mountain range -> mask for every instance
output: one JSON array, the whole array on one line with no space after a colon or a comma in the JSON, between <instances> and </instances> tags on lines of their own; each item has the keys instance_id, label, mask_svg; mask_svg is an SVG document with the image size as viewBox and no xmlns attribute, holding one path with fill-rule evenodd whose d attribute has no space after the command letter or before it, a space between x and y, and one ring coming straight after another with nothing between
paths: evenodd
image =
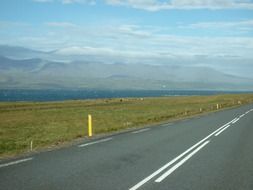
<instances>
[{"instance_id":1,"label":"mountain range","mask_svg":"<svg viewBox=\"0 0 253 190\"><path fill-rule=\"evenodd\" d=\"M227 74L209 67L193 66L189 66L171 63L158 65L143 63L142 62L136 63L112 62L102 61L97 59L91 55L78 57L74 56L70 60L70 56L60 56L57 51L45 52L33 50L21 47L15 47L2 45L0 48L0 89L63 89L67 88L78 89L123 89L168 90L174 89L195 90L253 90L253 79L240 77Z\"/></svg>"}]
</instances>

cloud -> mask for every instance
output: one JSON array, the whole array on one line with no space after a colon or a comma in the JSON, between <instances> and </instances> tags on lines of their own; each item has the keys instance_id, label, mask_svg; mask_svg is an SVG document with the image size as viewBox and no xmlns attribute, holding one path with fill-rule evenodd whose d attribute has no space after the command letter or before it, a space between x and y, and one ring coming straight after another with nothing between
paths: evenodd
<instances>
[{"instance_id":1,"label":"cloud","mask_svg":"<svg viewBox=\"0 0 253 190\"><path fill-rule=\"evenodd\" d=\"M115 51L109 48L98 48L86 46L82 47L78 46L73 46L71 47L67 47L59 49L55 52L56 54L63 55L103 55L114 54Z\"/></svg>"},{"instance_id":2,"label":"cloud","mask_svg":"<svg viewBox=\"0 0 253 190\"><path fill-rule=\"evenodd\" d=\"M253 59L253 57L251 53L253 49L253 38L245 38L239 37L235 38L225 37L210 38L190 37L184 37L164 35L155 35L147 41L143 43L141 41L137 41L133 44L126 42L130 40L125 41L121 39L116 43L118 43L127 45L127 48L121 48L113 47L113 45L104 44L89 46L70 46L63 48L58 51L58 54L67 55L88 55L107 56L111 56L129 58L129 57L134 58L137 60L144 57L154 59L163 59L165 60L169 58L182 59L184 58L189 60L194 59L200 55L204 56L205 58L220 59L229 59L248 58Z\"/></svg>"},{"instance_id":3,"label":"cloud","mask_svg":"<svg viewBox=\"0 0 253 190\"><path fill-rule=\"evenodd\" d=\"M74 28L78 26L72 23L66 22L49 22L44 24L48 25L47 26L55 27L59 27Z\"/></svg>"},{"instance_id":4,"label":"cloud","mask_svg":"<svg viewBox=\"0 0 253 190\"><path fill-rule=\"evenodd\" d=\"M83 3L91 5L95 5L96 3L96 1L94 0L60 0L63 4L67 4L78 3Z\"/></svg>"},{"instance_id":5,"label":"cloud","mask_svg":"<svg viewBox=\"0 0 253 190\"><path fill-rule=\"evenodd\" d=\"M49 2L53 2L55 0L33 0L34 2L45 3Z\"/></svg>"},{"instance_id":6,"label":"cloud","mask_svg":"<svg viewBox=\"0 0 253 190\"><path fill-rule=\"evenodd\" d=\"M197 29L201 28L202 29L206 29L219 28L223 29L221 28L229 28L227 29L236 28L248 28L252 30L253 30L253 20L244 20L246 21L229 22L205 22L193 24L190 25L191 28Z\"/></svg>"},{"instance_id":7,"label":"cloud","mask_svg":"<svg viewBox=\"0 0 253 190\"><path fill-rule=\"evenodd\" d=\"M247 0L172 0L168 1L150 0L106 0L106 4L107 3L111 5L126 6L138 9L141 9L149 11L169 10L170 9L253 9L253 3Z\"/></svg>"},{"instance_id":8,"label":"cloud","mask_svg":"<svg viewBox=\"0 0 253 190\"><path fill-rule=\"evenodd\" d=\"M251 1L247 0L166 0L168 1L162 0L104 0L101 2L103 2L109 5L116 6L123 6L150 11L158 11L162 10L179 9L253 9L253 4ZM33 0L33 1L42 3L49 2L60 2L64 4L80 3L85 4L94 5L101 1L95 0Z\"/></svg>"},{"instance_id":9,"label":"cloud","mask_svg":"<svg viewBox=\"0 0 253 190\"><path fill-rule=\"evenodd\" d=\"M129 50L125 51L117 49L109 48L94 47L88 46L71 46L69 47L61 48L54 52L57 53L55 54L68 56L81 55L88 55L99 56L111 57L111 56L116 58L119 57L127 59L131 58L138 59L146 57L144 58L156 58L161 57L161 54L156 52L149 52L149 53L142 51L137 51ZM164 53L163 57L172 57L171 55L167 54L165 55ZM119 61L121 60L116 60Z\"/></svg>"},{"instance_id":10,"label":"cloud","mask_svg":"<svg viewBox=\"0 0 253 190\"><path fill-rule=\"evenodd\" d=\"M139 26L135 25L122 25L118 28L118 32L119 32L124 35L132 36L141 37L147 37L151 36L151 33L149 31L141 30Z\"/></svg>"},{"instance_id":11,"label":"cloud","mask_svg":"<svg viewBox=\"0 0 253 190\"><path fill-rule=\"evenodd\" d=\"M66 4L79 3L83 3L91 5L95 5L96 4L96 0L34 0L32 1L42 3L57 2L61 2L62 4Z\"/></svg>"},{"instance_id":12,"label":"cloud","mask_svg":"<svg viewBox=\"0 0 253 190\"><path fill-rule=\"evenodd\" d=\"M25 26L21 27L22 23L12 23L0 22L0 27L4 28L0 32L0 43L13 45L17 44L22 46L49 51L56 50L59 55L78 56L86 57L91 56L104 60L109 63L118 62L140 62L152 64L182 63L197 64L204 64L211 65L215 63L226 63L228 65L233 61L240 64L250 59L253 65L253 37L237 36L234 35L230 37L228 35L199 37L189 36L183 36L176 33L170 35L167 30L158 26L149 26L133 24L88 26L74 24L70 22L48 22L39 27ZM252 20L232 22L219 22L220 27L227 27L231 30L235 29L232 27L248 27L252 26ZM207 23L197 23L190 27L196 27L192 29L204 28L209 31L211 27L216 27L217 23ZM11 32L19 28L19 34L17 35Z\"/></svg>"},{"instance_id":13,"label":"cloud","mask_svg":"<svg viewBox=\"0 0 253 190\"><path fill-rule=\"evenodd\" d=\"M222 21L210 22L203 22L195 23L187 25L182 24L178 24L178 29L189 31L192 31L201 32L202 36L204 34L208 35L207 34L215 36L252 36L253 28L253 20L243 20L239 21L234 21L226 22Z\"/></svg>"}]
</instances>

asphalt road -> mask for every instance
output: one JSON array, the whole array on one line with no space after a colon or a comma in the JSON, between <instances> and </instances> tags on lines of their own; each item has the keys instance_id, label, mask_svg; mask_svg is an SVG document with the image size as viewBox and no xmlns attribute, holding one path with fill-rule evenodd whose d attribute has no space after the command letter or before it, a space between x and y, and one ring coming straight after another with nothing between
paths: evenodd
<instances>
[{"instance_id":1,"label":"asphalt road","mask_svg":"<svg viewBox=\"0 0 253 190\"><path fill-rule=\"evenodd\" d=\"M138 189L157 190L253 190L253 105L247 105L239 108L222 111L190 119L125 133L85 142L74 146L53 151L36 154L16 160L9 160L0 163L0 189L5 190L11 190L15 189L20 190L63 190L67 189L72 190L134 190Z\"/></svg>"}]
</instances>

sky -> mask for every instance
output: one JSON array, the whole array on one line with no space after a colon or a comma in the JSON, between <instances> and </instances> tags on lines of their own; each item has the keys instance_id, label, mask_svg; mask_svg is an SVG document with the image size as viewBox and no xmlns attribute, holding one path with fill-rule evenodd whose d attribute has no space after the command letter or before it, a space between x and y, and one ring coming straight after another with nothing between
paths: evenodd
<instances>
[{"instance_id":1,"label":"sky","mask_svg":"<svg viewBox=\"0 0 253 190\"><path fill-rule=\"evenodd\" d=\"M0 44L4 45L19 46L46 51L54 51L60 55L84 55L101 56L111 62L122 62L127 63L146 62L152 64L179 64L211 67L226 73L253 78L252 74L253 68L253 0L248 0L0 0Z\"/></svg>"}]
</instances>

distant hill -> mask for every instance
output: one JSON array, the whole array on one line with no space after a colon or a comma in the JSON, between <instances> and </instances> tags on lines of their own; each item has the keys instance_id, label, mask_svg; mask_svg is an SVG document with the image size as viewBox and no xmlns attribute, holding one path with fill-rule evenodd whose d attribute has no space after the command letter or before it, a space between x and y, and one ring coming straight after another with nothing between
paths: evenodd
<instances>
[{"instance_id":1,"label":"distant hill","mask_svg":"<svg viewBox=\"0 0 253 190\"><path fill-rule=\"evenodd\" d=\"M164 89L168 90L173 89L177 89L234 90L253 90L253 80L245 78L226 74L211 68L207 67L186 66L182 64L174 64L170 63L161 65L152 65L141 62L139 63L129 63L119 62L115 63L88 55L69 55L59 54L59 50L49 52L37 51L22 47L16 47L0 45L0 88L33 88L37 89L56 88L88 88L111 89ZM76 58L80 61L75 61Z\"/></svg>"},{"instance_id":2,"label":"distant hill","mask_svg":"<svg viewBox=\"0 0 253 190\"><path fill-rule=\"evenodd\" d=\"M21 60L8 58L1 55L0 58L0 88L33 88L37 89L56 88L88 88L111 89L167 89L197 89L228 90L253 90L253 80L245 78L229 75L223 73L207 67L194 67L186 66L164 65L132 64L117 63L113 64L107 64L100 62L86 61L61 62L45 60L40 58L24 59Z\"/></svg>"},{"instance_id":3,"label":"distant hill","mask_svg":"<svg viewBox=\"0 0 253 190\"><path fill-rule=\"evenodd\" d=\"M0 69L3 70L9 71L10 70L30 71L36 69L41 65L42 65L43 60L39 59L31 59L17 60L11 59L4 57L0 56Z\"/></svg>"}]
</instances>

